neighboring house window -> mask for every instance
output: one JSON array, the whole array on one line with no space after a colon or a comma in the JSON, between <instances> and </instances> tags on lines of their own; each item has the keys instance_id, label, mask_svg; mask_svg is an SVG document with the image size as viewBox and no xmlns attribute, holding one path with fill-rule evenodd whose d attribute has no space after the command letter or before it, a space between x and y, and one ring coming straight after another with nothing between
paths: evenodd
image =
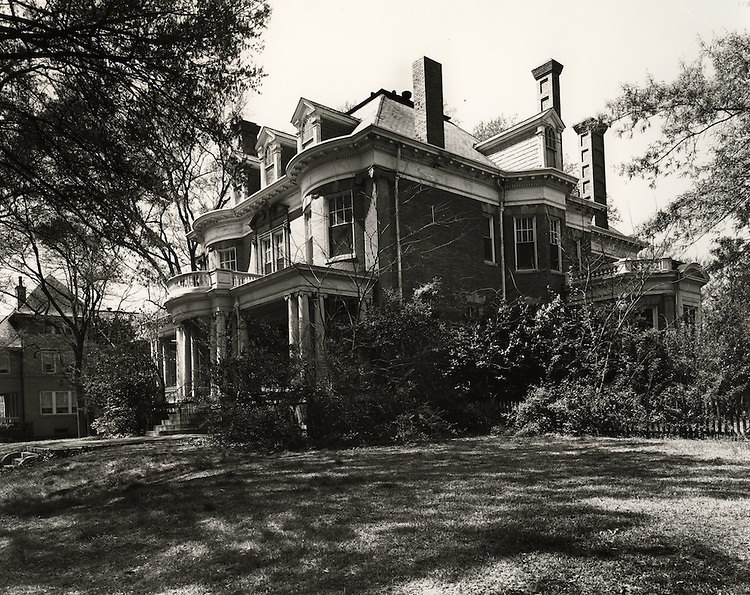
<instances>
[{"instance_id":1,"label":"neighboring house window","mask_svg":"<svg viewBox=\"0 0 750 595\"><path fill-rule=\"evenodd\" d=\"M486 214L484 217L483 245L484 259L487 262L496 263L494 232L495 221L494 216L490 214Z\"/></svg>"},{"instance_id":2,"label":"neighboring house window","mask_svg":"<svg viewBox=\"0 0 750 595\"><path fill-rule=\"evenodd\" d=\"M44 415L67 415L76 413L77 407L74 397L73 391L40 391L40 412Z\"/></svg>"},{"instance_id":3,"label":"neighboring house window","mask_svg":"<svg viewBox=\"0 0 750 595\"><path fill-rule=\"evenodd\" d=\"M237 263L236 250L235 246L230 248L222 249L217 250L218 255L219 259L219 268L227 270L237 270Z\"/></svg>"},{"instance_id":4,"label":"neighboring house window","mask_svg":"<svg viewBox=\"0 0 750 595\"><path fill-rule=\"evenodd\" d=\"M537 260L535 236L535 221L534 217L519 217L514 219L515 233L516 270L529 270L537 268Z\"/></svg>"},{"instance_id":5,"label":"neighboring house window","mask_svg":"<svg viewBox=\"0 0 750 595\"><path fill-rule=\"evenodd\" d=\"M10 355L7 351L5 352L0 352L0 374L10 374Z\"/></svg>"},{"instance_id":6,"label":"neighboring house window","mask_svg":"<svg viewBox=\"0 0 750 595\"><path fill-rule=\"evenodd\" d=\"M287 260L286 256L284 227L280 227L259 238L259 254L260 258L259 265L261 274L270 274L284 268Z\"/></svg>"},{"instance_id":7,"label":"neighboring house window","mask_svg":"<svg viewBox=\"0 0 750 595\"><path fill-rule=\"evenodd\" d=\"M328 202L329 210L329 258L354 254L354 223L352 199L352 192L348 191L337 195L330 197Z\"/></svg>"},{"instance_id":8,"label":"neighboring house window","mask_svg":"<svg viewBox=\"0 0 750 595\"><path fill-rule=\"evenodd\" d=\"M56 369L57 351L51 350L45 350L41 352L41 368L43 373L48 374L52 374L56 373Z\"/></svg>"},{"instance_id":9,"label":"neighboring house window","mask_svg":"<svg viewBox=\"0 0 750 595\"><path fill-rule=\"evenodd\" d=\"M264 164L266 175L266 184L269 185L273 183L276 180L275 161L274 153L269 145L265 148L264 159Z\"/></svg>"},{"instance_id":10,"label":"neighboring house window","mask_svg":"<svg viewBox=\"0 0 750 595\"><path fill-rule=\"evenodd\" d=\"M560 220L556 218L552 218L549 220L550 248L550 269L556 271L562 271L562 257L561 234L561 227Z\"/></svg>"}]
</instances>

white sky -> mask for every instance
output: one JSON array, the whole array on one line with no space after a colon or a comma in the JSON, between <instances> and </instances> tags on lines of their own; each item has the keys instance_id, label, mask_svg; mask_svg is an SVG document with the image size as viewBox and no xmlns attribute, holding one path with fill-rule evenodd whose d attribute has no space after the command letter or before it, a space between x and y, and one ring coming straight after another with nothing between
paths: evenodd
<instances>
[{"instance_id":1,"label":"white sky","mask_svg":"<svg viewBox=\"0 0 750 595\"><path fill-rule=\"evenodd\" d=\"M411 91L411 62L424 55L443 63L444 102L455 111L454 120L469 131L479 122L502 114L528 117L536 111L536 87L530 70L553 57L565 66L561 76L561 115L568 128L564 136L564 152L573 158L574 124L603 110L607 100L616 96L622 82L643 83L647 73L668 81L674 78L681 61L691 62L698 54L699 36L707 41L724 32L747 28L750 23L750 2L737 0L536 0L532 1L480 0L271 0L273 12L265 38L265 49L258 60L267 73L259 96L248 97L247 117L259 123L291 132L290 119L300 96L337 108L361 101L380 88ZM636 153L641 144L609 133L606 137L608 195L623 217L616 226L628 233L680 190L678 182L661 182L653 192L642 180L629 181L618 175L618 165ZM705 248L689 250L683 257L698 258L705 254Z\"/></svg>"},{"instance_id":2,"label":"white sky","mask_svg":"<svg viewBox=\"0 0 750 595\"><path fill-rule=\"evenodd\" d=\"M259 96L248 97L247 118L283 130L291 130L290 119L299 98L303 96L335 108L361 101L380 88L411 91L411 62L424 55L443 63L444 99L454 113L453 120L469 131L479 122L502 114L528 117L536 109L536 88L530 70L553 57L564 65L561 81L561 111L568 128L564 137L565 155L574 155L572 125L603 110L606 100L615 97L622 82L643 82L648 71L659 79L673 79L680 61L691 61L697 56L699 37L709 40L720 33L747 28L750 24L749 0L514 0L271 0L273 12L265 38L265 49L258 59L267 73ZM617 174L617 165L638 152L639 143L607 134L607 193L624 220L616 226L628 233L679 191L680 185L673 182L660 183L654 192L641 180L628 181ZM705 256L704 246L674 256L695 259ZM9 309L1 303L7 300L0 297L0 315Z\"/></svg>"}]
</instances>

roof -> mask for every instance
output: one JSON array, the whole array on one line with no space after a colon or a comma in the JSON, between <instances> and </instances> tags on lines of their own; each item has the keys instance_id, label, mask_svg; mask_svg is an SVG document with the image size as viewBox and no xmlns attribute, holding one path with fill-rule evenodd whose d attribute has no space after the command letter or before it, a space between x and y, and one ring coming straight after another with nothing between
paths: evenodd
<instances>
[{"instance_id":1,"label":"roof","mask_svg":"<svg viewBox=\"0 0 750 595\"><path fill-rule=\"evenodd\" d=\"M22 344L21 336L19 334L10 322L10 314L0 321L0 349L21 348Z\"/></svg>"},{"instance_id":2,"label":"roof","mask_svg":"<svg viewBox=\"0 0 750 595\"><path fill-rule=\"evenodd\" d=\"M394 132L412 139L416 139L413 108L384 94L381 94L362 104L350 114L361 120L354 132L355 134L368 126L373 125ZM445 150L460 156L494 167L494 163L473 147L478 141L473 135L449 121L444 120L445 144Z\"/></svg>"},{"instance_id":3,"label":"roof","mask_svg":"<svg viewBox=\"0 0 750 595\"><path fill-rule=\"evenodd\" d=\"M17 313L28 314L58 314L58 310L52 305L42 289L41 282L27 297L22 306L16 310ZM69 310L75 298L65 285L52 276L48 276L44 279L44 283L47 287L48 292L52 294L58 307L64 311Z\"/></svg>"}]
</instances>

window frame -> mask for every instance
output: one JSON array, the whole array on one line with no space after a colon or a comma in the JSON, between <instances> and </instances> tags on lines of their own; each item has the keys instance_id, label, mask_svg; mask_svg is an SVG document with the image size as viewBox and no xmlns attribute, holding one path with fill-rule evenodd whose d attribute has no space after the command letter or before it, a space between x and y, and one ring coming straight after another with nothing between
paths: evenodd
<instances>
[{"instance_id":1,"label":"window frame","mask_svg":"<svg viewBox=\"0 0 750 595\"><path fill-rule=\"evenodd\" d=\"M516 216L513 218L514 224L514 253L515 258L514 262L516 271L534 271L538 270L538 256L536 222L536 218L533 214L526 216ZM519 267L519 244L533 244L533 262L531 267ZM524 233L531 232L531 241L519 241L519 232ZM531 220L531 228L520 228L519 223L525 220Z\"/></svg>"},{"instance_id":2,"label":"window frame","mask_svg":"<svg viewBox=\"0 0 750 595\"><path fill-rule=\"evenodd\" d=\"M218 261L218 268L224 270L238 271L237 254L237 247L229 247L227 248L220 248L216 250ZM224 256L230 254L232 256L225 261ZM223 266L224 261L225 262L231 265L233 262L233 266Z\"/></svg>"},{"instance_id":3,"label":"window frame","mask_svg":"<svg viewBox=\"0 0 750 595\"><path fill-rule=\"evenodd\" d=\"M40 415L45 416L51 416L74 415L77 413L77 404L74 391L69 390L65 391L40 391L39 395ZM48 396L48 407L45 407L45 397ZM64 403L64 411L59 410Z\"/></svg>"},{"instance_id":4,"label":"window frame","mask_svg":"<svg viewBox=\"0 0 750 595\"><path fill-rule=\"evenodd\" d=\"M328 223L327 227L328 237L328 261L351 259L356 256L355 235L355 223L353 190L347 190L327 196L326 201L328 216ZM340 250L340 246L344 245L344 242L339 241L334 244L334 230L336 230L336 234L348 227L349 244L350 250L347 252ZM340 208L337 204L339 200L343 201Z\"/></svg>"},{"instance_id":5,"label":"window frame","mask_svg":"<svg viewBox=\"0 0 750 595\"><path fill-rule=\"evenodd\" d=\"M9 375L11 372L11 361L10 352L6 350L0 350L0 375Z\"/></svg>"},{"instance_id":6,"label":"window frame","mask_svg":"<svg viewBox=\"0 0 750 595\"><path fill-rule=\"evenodd\" d=\"M58 351L51 349L45 349L40 351L40 362L41 370L43 374L57 374L57 367ZM50 363L47 358L51 358L51 368L50 370L46 364Z\"/></svg>"},{"instance_id":7,"label":"window frame","mask_svg":"<svg viewBox=\"0 0 750 595\"><path fill-rule=\"evenodd\" d=\"M256 243L258 256L257 261L258 274L267 275L274 273L287 267L289 263L289 259L287 245L287 230L285 225L281 225L259 236Z\"/></svg>"},{"instance_id":8,"label":"window frame","mask_svg":"<svg viewBox=\"0 0 750 595\"><path fill-rule=\"evenodd\" d=\"M495 240L495 216L491 213L484 213L483 217L485 228L483 231L483 257L485 263L493 264L497 264L497 258ZM488 254L491 258L487 258Z\"/></svg>"},{"instance_id":9,"label":"window frame","mask_svg":"<svg viewBox=\"0 0 750 595\"><path fill-rule=\"evenodd\" d=\"M549 217L549 235L550 257L550 271L563 272L562 230L562 224L560 219L556 217ZM553 253L556 255L557 265L555 268Z\"/></svg>"}]
</instances>

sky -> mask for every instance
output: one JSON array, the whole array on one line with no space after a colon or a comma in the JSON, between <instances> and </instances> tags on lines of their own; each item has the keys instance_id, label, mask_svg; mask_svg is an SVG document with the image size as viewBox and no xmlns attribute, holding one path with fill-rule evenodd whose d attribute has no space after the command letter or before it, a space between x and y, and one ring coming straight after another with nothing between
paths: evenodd
<instances>
[{"instance_id":1,"label":"sky","mask_svg":"<svg viewBox=\"0 0 750 595\"><path fill-rule=\"evenodd\" d=\"M643 83L648 73L660 80L674 80L681 62L692 62L697 58L700 39L708 41L726 32L747 29L750 25L750 2L737 0L556 0L512 1L490 0L271 0L272 15L264 36L265 48L257 60L266 72L259 94L247 98L246 116L254 122L293 132L290 120L300 96L338 109L361 101L380 88L399 91L411 90L411 63L425 55L443 64L444 100L455 122L470 132L476 124L502 114L524 118L536 112L536 86L530 70L552 58L565 65L561 77L561 112L567 127L563 137L564 153L574 158L575 124L600 112L625 82ZM619 174L619 166L645 145L637 139L629 140L610 132L606 135L607 193L623 219L614 225L628 234L685 187L684 180L664 180L652 191L644 180L628 180ZM691 259L705 258L705 243L676 256Z\"/></svg>"},{"instance_id":2,"label":"sky","mask_svg":"<svg viewBox=\"0 0 750 595\"><path fill-rule=\"evenodd\" d=\"M260 94L247 97L246 117L258 123L293 132L290 120L300 96L340 109L363 100L378 89L411 90L411 63L425 55L443 64L444 98L454 121L470 132L476 124L502 114L523 119L536 111L536 86L530 70L552 58L565 65L561 77L561 117L568 127L563 137L564 155L575 155L573 125L602 111L624 82L643 83L648 72L660 80L674 79L681 61L693 61L698 54L699 39L709 40L728 31L748 29L750 25L750 0L537 0L531 1L485 0L270 0L273 13L263 38L265 48L256 60L266 72ZM628 234L685 187L684 181L664 180L652 191L643 180L628 180L618 174L618 165L637 153L644 143L619 138L611 131L606 137L608 195L623 219L614 225ZM707 243L673 256L688 260L702 260L707 254ZM9 308L0 296L0 316Z\"/></svg>"}]
</instances>

